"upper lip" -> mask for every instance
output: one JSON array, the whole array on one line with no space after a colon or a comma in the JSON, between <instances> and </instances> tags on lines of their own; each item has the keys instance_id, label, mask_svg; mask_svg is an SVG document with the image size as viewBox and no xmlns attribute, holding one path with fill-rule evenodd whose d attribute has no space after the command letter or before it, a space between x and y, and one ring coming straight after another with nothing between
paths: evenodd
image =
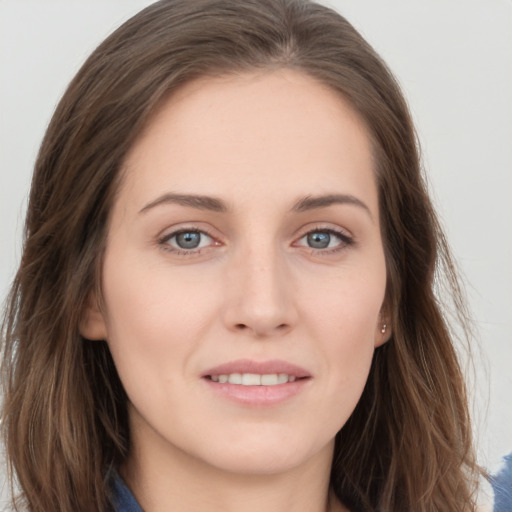
<instances>
[{"instance_id":1,"label":"upper lip","mask_svg":"<svg viewBox=\"0 0 512 512\"><path fill-rule=\"evenodd\" d=\"M311 377L311 374L303 368L283 360L275 360L257 361L246 359L239 359L216 366L202 373L201 377L206 377L214 375L227 375L235 373L249 373L265 375L266 374L285 374L299 378Z\"/></svg>"}]
</instances>

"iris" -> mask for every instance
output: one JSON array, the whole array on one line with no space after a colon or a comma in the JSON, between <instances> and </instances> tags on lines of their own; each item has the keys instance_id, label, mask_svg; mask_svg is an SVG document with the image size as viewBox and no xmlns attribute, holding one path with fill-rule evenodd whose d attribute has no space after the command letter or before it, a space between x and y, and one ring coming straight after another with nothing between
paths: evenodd
<instances>
[{"instance_id":1,"label":"iris","mask_svg":"<svg viewBox=\"0 0 512 512\"><path fill-rule=\"evenodd\" d=\"M330 243L331 237L330 233L324 232L316 232L307 234L307 242L309 246L313 248L322 249L328 247Z\"/></svg>"},{"instance_id":2,"label":"iris","mask_svg":"<svg viewBox=\"0 0 512 512\"><path fill-rule=\"evenodd\" d=\"M188 232L183 232L176 235L176 243L180 248L187 249L193 249L198 247L200 243L201 238L201 234L199 232L195 232L187 231Z\"/></svg>"}]
</instances>

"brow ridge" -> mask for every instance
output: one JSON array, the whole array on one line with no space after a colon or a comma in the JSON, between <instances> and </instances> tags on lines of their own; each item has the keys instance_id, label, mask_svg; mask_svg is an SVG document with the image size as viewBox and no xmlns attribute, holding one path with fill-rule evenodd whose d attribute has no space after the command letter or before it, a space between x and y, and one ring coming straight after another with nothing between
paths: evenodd
<instances>
[{"instance_id":1,"label":"brow ridge","mask_svg":"<svg viewBox=\"0 0 512 512\"><path fill-rule=\"evenodd\" d=\"M157 206L165 204L177 204L202 210L206 210L223 213L227 212L229 209L226 203L220 199L208 196L188 194L170 193L165 193L144 206L139 213L143 213Z\"/></svg>"},{"instance_id":2,"label":"brow ridge","mask_svg":"<svg viewBox=\"0 0 512 512\"><path fill-rule=\"evenodd\" d=\"M157 206L165 204L176 204L197 209L225 213L231 211L226 202L218 198L203 195L172 193L165 193L147 204L141 209L139 213L143 213ZM366 211L373 221L373 217L369 208L365 203L353 195L347 194L329 194L316 196L308 195L298 200L290 210L299 213L317 209L325 208L337 204L347 204L359 207Z\"/></svg>"},{"instance_id":3,"label":"brow ridge","mask_svg":"<svg viewBox=\"0 0 512 512\"><path fill-rule=\"evenodd\" d=\"M337 204L350 204L361 208L366 211L372 220L374 219L368 206L362 201L353 195L347 194L326 194L328 195L313 196L309 195L296 202L291 211L299 212L303 212L316 209L325 208Z\"/></svg>"}]
</instances>

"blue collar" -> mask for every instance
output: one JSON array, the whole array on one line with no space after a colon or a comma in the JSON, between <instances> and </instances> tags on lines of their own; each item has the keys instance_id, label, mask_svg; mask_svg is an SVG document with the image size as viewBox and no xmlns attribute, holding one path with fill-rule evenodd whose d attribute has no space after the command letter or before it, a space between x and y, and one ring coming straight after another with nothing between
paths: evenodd
<instances>
[{"instance_id":1,"label":"blue collar","mask_svg":"<svg viewBox=\"0 0 512 512\"><path fill-rule=\"evenodd\" d=\"M115 473L111 479L111 485L113 496L114 512L144 512L129 489L118 473Z\"/></svg>"}]
</instances>

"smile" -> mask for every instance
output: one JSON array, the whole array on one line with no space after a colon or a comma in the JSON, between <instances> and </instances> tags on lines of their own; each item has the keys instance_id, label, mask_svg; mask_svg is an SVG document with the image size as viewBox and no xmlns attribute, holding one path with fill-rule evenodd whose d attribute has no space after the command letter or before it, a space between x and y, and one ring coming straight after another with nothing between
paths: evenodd
<instances>
[{"instance_id":1,"label":"smile","mask_svg":"<svg viewBox=\"0 0 512 512\"><path fill-rule=\"evenodd\" d=\"M263 407L276 406L291 399L310 387L313 375L307 370L283 360L277 360L257 361L245 359L239 359L216 366L202 373L202 381L207 384L207 388L217 396L245 407Z\"/></svg>"},{"instance_id":2,"label":"smile","mask_svg":"<svg viewBox=\"0 0 512 512\"><path fill-rule=\"evenodd\" d=\"M232 373L230 374L211 375L209 377L213 382L235 384L246 386L273 386L290 382L294 382L297 378L293 375L289 375L285 373L273 374L238 373Z\"/></svg>"}]
</instances>

